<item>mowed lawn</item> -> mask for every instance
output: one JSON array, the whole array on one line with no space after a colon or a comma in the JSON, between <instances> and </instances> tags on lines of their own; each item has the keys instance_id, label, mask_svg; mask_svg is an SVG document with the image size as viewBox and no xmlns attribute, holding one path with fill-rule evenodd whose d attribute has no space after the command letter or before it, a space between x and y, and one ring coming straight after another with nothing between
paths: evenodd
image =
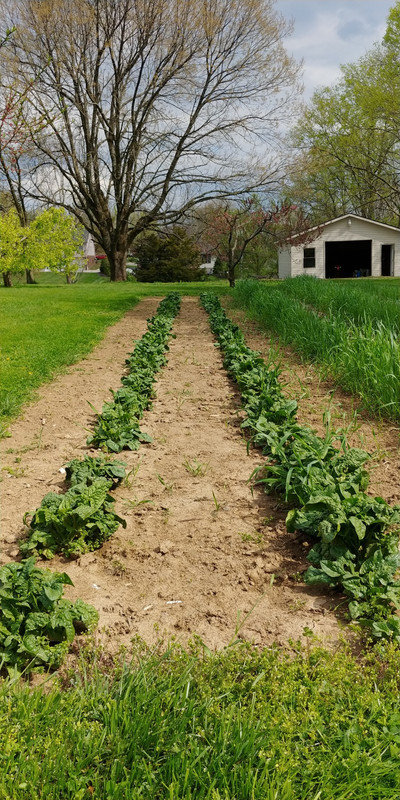
<instances>
[{"instance_id":1,"label":"mowed lawn","mask_svg":"<svg viewBox=\"0 0 400 800\"><path fill-rule=\"evenodd\" d=\"M65 367L80 360L101 340L108 326L114 323L129 309L136 305L143 296L162 296L175 289L184 294L199 294L206 287L219 293L228 291L226 281L171 284L140 284L129 282L122 284L112 284L98 275L84 275L77 284L69 285L40 284L31 286L21 285L9 289L1 288L0 293L0 433L6 430L8 422L19 413L22 405L32 398L34 391L44 382L50 380ZM40 276L41 280L55 277L50 276Z\"/></svg>"}]
</instances>

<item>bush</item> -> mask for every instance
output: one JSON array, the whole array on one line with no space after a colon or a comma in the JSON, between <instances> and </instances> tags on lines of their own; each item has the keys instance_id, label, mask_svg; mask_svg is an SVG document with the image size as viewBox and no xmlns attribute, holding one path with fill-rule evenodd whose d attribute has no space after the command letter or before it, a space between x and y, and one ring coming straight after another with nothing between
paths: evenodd
<instances>
[{"instance_id":1,"label":"bush","mask_svg":"<svg viewBox=\"0 0 400 800\"><path fill-rule=\"evenodd\" d=\"M196 244L187 234L184 228L175 226L169 235L161 236L154 232L145 235L136 243L135 253L138 263L136 274L137 280L141 282L170 282L203 280L205 276L203 270L199 269L200 259L200 254Z\"/></svg>"}]
</instances>

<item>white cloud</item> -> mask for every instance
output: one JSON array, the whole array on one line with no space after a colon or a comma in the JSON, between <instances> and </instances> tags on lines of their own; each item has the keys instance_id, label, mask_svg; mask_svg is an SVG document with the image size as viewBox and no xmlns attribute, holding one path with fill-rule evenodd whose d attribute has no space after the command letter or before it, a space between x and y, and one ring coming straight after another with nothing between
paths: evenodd
<instances>
[{"instance_id":1,"label":"white cloud","mask_svg":"<svg viewBox=\"0 0 400 800\"><path fill-rule=\"evenodd\" d=\"M294 32L286 41L287 50L297 59L304 59L304 72L305 98L308 99L316 88L334 83L340 77L340 64L353 62L359 58L376 42L381 40L386 28L387 13L393 4L393 0L324 0L276 0L276 9L287 18L294 17Z\"/></svg>"}]
</instances>

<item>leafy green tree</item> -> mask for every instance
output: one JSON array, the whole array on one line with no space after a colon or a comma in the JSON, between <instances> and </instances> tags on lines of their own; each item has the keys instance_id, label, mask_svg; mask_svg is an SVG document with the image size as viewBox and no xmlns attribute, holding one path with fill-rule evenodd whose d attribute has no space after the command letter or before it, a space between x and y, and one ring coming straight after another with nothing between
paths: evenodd
<instances>
[{"instance_id":1,"label":"leafy green tree","mask_svg":"<svg viewBox=\"0 0 400 800\"><path fill-rule=\"evenodd\" d=\"M26 233L23 244L23 250L20 257L24 269L35 270L48 268L55 272L61 272L65 274L67 282L69 284L83 262L83 253L82 249L84 233L83 227L77 223L75 219L64 210L60 208L51 208L43 211L30 223L29 227L25 229Z\"/></svg>"},{"instance_id":2,"label":"leafy green tree","mask_svg":"<svg viewBox=\"0 0 400 800\"><path fill-rule=\"evenodd\" d=\"M292 200L303 205L316 223L345 213L352 212L396 225L400 215L400 188L399 169L400 147L400 5L398 1L389 16L387 30L383 43L376 46L358 61L343 67L341 78L335 86L325 88L316 92L295 129L292 142L297 150L288 191Z\"/></svg>"},{"instance_id":3,"label":"leafy green tree","mask_svg":"<svg viewBox=\"0 0 400 800\"><path fill-rule=\"evenodd\" d=\"M0 271L3 275L4 286L11 286L11 276L22 272L48 268L55 272L63 272L68 284L83 261L83 242L84 230L71 215L59 208L51 208L43 211L27 226L22 226L16 208L12 208L0 216Z\"/></svg>"},{"instance_id":4,"label":"leafy green tree","mask_svg":"<svg viewBox=\"0 0 400 800\"><path fill-rule=\"evenodd\" d=\"M144 235L136 242L135 255L138 261L138 268L136 274L138 280L144 282L167 282L199 280L204 278L204 272L199 269L200 255L198 247L183 227L175 226L170 233L164 234L153 232Z\"/></svg>"},{"instance_id":5,"label":"leafy green tree","mask_svg":"<svg viewBox=\"0 0 400 800\"><path fill-rule=\"evenodd\" d=\"M18 215L15 209L11 208L8 212L0 215L0 271L3 276L4 286L11 287L11 275L23 271L20 260L23 248L23 229L20 223Z\"/></svg>"}]
</instances>

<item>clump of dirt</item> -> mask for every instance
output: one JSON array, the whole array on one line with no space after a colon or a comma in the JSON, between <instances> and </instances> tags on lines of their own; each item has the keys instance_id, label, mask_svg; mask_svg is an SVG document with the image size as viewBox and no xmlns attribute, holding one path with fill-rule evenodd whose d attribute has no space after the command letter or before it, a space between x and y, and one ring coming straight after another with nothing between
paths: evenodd
<instances>
[{"instance_id":1,"label":"clump of dirt","mask_svg":"<svg viewBox=\"0 0 400 800\"><path fill-rule=\"evenodd\" d=\"M193 634L201 637L207 646L215 650L242 636L258 645L286 644L312 632L327 643L337 641L341 628L333 609L339 600L334 594L305 586L298 577L306 567L307 543L285 531L285 508L274 498L251 488L248 479L253 469L263 461L259 453L247 450L240 428L240 399L222 366L221 356L213 341L206 316L196 298L183 298L181 312L175 323L168 364L159 377L153 409L145 414L141 427L153 437L153 443L123 455L131 475L117 491L117 510L127 519L127 530L120 529L102 549L71 562L58 558L46 563L50 568L68 572L75 585L66 589L70 599L80 597L100 610L100 636L112 653L138 633L150 644L162 635L186 642ZM107 397L108 386L118 387L130 343L144 332L146 318L156 310L157 299L145 299L108 332L102 344L78 366L43 389L40 400L25 411L25 415L12 426L12 437L3 443L3 464L11 466L2 485L2 561L16 557L23 512L39 505L46 491L64 489L59 469L66 460L87 453L85 442L91 416L86 400L99 407Z\"/></svg>"}]
</instances>

